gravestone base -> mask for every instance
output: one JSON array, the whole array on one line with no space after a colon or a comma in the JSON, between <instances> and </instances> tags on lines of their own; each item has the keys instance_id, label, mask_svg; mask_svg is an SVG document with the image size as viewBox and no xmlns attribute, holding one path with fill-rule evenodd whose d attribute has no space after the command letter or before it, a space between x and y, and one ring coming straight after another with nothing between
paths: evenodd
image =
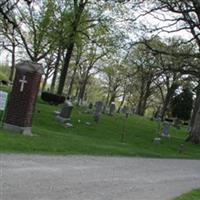
<instances>
[{"instance_id":1,"label":"gravestone base","mask_svg":"<svg viewBox=\"0 0 200 200\"><path fill-rule=\"evenodd\" d=\"M57 116L58 115L60 115L60 111L54 111L53 114Z\"/></svg>"},{"instance_id":2,"label":"gravestone base","mask_svg":"<svg viewBox=\"0 0 200 200\"><path fill-rule=\"evenodd\" d=\"M170 138L172 136L168 135L167 135L163 133L160 135L164 138Z\"/></svg>"},{"instance_id":3,"label":"gravestone base","mask_svg":"<svg viewBox=\"0 0 200 200\"><path fill-rule=\"evenodd\" d=\"M64 118L58 115L56 116L56 120L62 123L67 123L71 121L71 119L69 118Z\"/></svg>"},{"instance_id":4,"label":"gravestone base","mask_svg":"<svg viewBox=\"0 0 200 200\"><path fill-rule=\"evenodd\" d=\"M72 128L74 126L70 123L66 123L65 126L67 128Z\"/></svg>"},{"instance_id":5,"label":"gravestone base","mask_svg":"<svg viewBox=\"0 0 200 200\"><path fill-rule=\"evenodd\" d=\"M20 133L27 136L32 136L32 127L22 127L10 124L4 123L3 128L6 130L17 133Z\"/></svg>"},{"instance_id":6,"label":"gravestone base","mask_svg":"<svg viewBox=\"0 0 200 200\"><path fill-rule=\"evenodd\" d=\"M159 145L161 142L161 138L157 137L155 139L154 137L153 143L157 145Z\"/></svg>"}]
</instances>

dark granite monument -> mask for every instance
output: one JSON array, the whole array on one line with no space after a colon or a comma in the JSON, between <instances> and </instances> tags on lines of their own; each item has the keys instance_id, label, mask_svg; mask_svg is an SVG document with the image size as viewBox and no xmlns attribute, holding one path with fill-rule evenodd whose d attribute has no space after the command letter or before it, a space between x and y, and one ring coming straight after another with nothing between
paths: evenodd
<instances>
[{"instance_id":1,"label":"dark granite monument","mask_svg":"<svg viewBox=\"0 0 200 200\"><path fill-rule=\"evenodd\" d=\"M17 132L22 133L26 135L31 135L32 124L32 120L34 109L35 104L43 71L42 65L29 61L25 61L16 65L16 72L12 90L9 101L8 108L5 119L4 124L4 128L8 130Z\"/></svg>"},{"instance_id":2,"label":"dark granite monument","mask_svg":"<svg viewBox=\"0 0 200 200\"><path fill-rule=\"evenodd\" d=\"M69 98L65 101L65 102L63 107L56 117L59 121L63 123L68 122L70 122L71 114L73 109L73 105Z\"/></svg>"},{"instance_id":3,"label":"dark granite monument","mask_svg":"<svg viewBox=\"0 0 200 200\"><path fill-rule=\"evenodd\" d=\"M103 107L103 102L99 101L97 101L95 105L94 117L94 121L98 123L100 119L101 114Z\"/></svg>"},{"instance_id":4,"label":"dark granite monument","mask_svg":"<svg viewBox=\"0 0 200 200\"><path fill-rule=\"evenodd\" d=\"M110 104L109 115L112 116L113 116L115 112L116 109L115 102L113 102Z\"/></svg>"}]
</instances>

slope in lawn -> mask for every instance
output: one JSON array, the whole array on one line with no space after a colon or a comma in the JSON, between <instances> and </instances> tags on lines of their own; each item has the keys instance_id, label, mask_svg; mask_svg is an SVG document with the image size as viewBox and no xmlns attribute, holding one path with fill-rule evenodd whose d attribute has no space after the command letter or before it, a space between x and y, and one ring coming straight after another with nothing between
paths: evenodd
<instances>
[{"instance_id":1,"label":"slope in lawn","mask_svg":"<svg viewBox=\"0 0 200 200\"><path fill-rule=\"evenodd\" d=\"M195 190L189 193L183 195L175 199L176 200L199 200L200 198L200 189L196 190Z\"/></svg>"},{"instance_id":2,"label":"slope in lawn","mask_svg":"<svg viewBox=\"0 0 200 200\"><path fill-rule=\"evenodd\" d=\"M137 156L160 157L165 157L196 158L200 158L200 150L199 146L195 146L184 142L186 135L186 129L177 130L173 128L171 130L171 134L172 138L162 140L160 145L153 144L153 138L157 136L157 128L158 124L142 117L134 116L129 117L128 121L126 122L123 115L118 115L114 117L110 117L104 114L99 124L94 123L91 115L84 114L84 112L79 112L75 109L72 115L72 123L75 127L67 129L61 124L54 119L53 111L57 110L60 108L40 103L38 103L37 108L35 112L33 129L34 137L28 137L18 134L11 134L4 130L0 129L0 152L20 152L33 153L56 154L78 154L101 155L114 155ZM184 143L186 151L183 154L178 152L179 145ZM125 132L125 142L121 143L121 135ZM86 125L88 121L92 123L90 126ZM80 118L80 124L78 121Z\"/></svg>"}]
</instances>

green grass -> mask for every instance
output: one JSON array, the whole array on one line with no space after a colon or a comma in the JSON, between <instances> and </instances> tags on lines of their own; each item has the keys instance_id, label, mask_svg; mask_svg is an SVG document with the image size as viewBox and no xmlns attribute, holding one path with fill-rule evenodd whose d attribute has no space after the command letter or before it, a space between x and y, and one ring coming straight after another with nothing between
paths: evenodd
<instances>
[{"instance_id":1,"label":"green grass","mask_svg":"<svg viewBox=\"0 0 200 200\"><path fill-rule=\"evenodd\" d=\"M1 70L0 73L0 80L8 80L8 78Z\"/></svg>"},{"instance_id":2,"label":"green grass","mask_svg":"<svg viewBox=\"0 0 200 200\"><path fill-rule=\"evenodd\" d=\"M125 120L123 115L118 115L114 117L110 117L106 115L103 115L99 124L94 123L91 115L78 112L75 108L72 115L72 120L73 128L66 128L54 119L53 111L60 109L54 106L50 106L38 101L34 116L33 129L34 137L29 137L18 134L12 134L0 128L0 152L34 153L47 154L59 154L63 155L72 154L99 155L110 155L135 156L169 158L200 158L200 146L196 146L185 142L184 139L186 138L187 134L185 129L178 130L174 128L171 129L171 138L162 140L160 145L153 144L153 138L157 136L156 130L158 125L157 122L153 122L148 119L136 116L131 116L126 123L125 139L125 143L121 143L121 135L123 130ZM180 144L185 144L186 151L182 153L177 152ZM88 121L93 123L89 126L85 124ZM80 124L78 121L80 119Z\"/></svg>"},{"instance_id":3,"label":"green grass","mask_svg":"<svg viewBox=\"0 0 200 200\"><path fill-rule=\"evenodd\" d=\"M176 200L199 200L200 198L200 189L196 190L195 190L189 193L185 194L184 194L181 196L175 199Z\"/></svg>"}]
</instances>

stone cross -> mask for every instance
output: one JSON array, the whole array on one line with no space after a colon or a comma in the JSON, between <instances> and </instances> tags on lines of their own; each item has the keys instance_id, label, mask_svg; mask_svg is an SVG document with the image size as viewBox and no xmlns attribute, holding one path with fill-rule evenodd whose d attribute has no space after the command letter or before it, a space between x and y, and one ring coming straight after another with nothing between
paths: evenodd
<instances>
[{"instance_id":1,"label":"stone cross","mask_svg":"<svg viewBox=\"0 0 200 200\"><path fill-rule=\"evenodd\" d=\"M20 88L20 92L23 92L24 90L24 85L28 82L26 80L26 76L23 76L23 79L20 79L19 81L21 84Z\"/></svg>"}]
</instances>

